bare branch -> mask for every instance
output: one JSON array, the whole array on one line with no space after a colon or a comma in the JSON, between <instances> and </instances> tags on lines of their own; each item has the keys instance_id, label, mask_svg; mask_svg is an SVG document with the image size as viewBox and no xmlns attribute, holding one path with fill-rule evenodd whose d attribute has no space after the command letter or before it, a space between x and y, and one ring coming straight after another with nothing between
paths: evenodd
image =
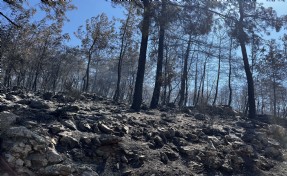
<instances>
[{"instance_id":1,"label":"bare branch","mask_svg":"<svg viewBox=\"0 0 287 176\"><path fill-rule=\"evenodd\" d=\"M12 24L18 28L20 28L22 27L18 25L14 22L8 17L1 12L0 13L1 17L2 16Z\"/></svg>"}]
</instances>

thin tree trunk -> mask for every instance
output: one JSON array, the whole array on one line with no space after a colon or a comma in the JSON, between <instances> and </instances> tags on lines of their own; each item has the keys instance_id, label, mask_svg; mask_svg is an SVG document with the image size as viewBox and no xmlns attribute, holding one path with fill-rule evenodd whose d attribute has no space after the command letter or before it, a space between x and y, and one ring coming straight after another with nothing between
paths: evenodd
<instances>
[{"instance_id":1,"label":"thin tree trunk","mask_svg":"<svg viewBox=\"0 0 287 176\"><path fill-rule=\"evenodd\" d=\"M191 35L189 35L188 45L186 51L184 58L184 62L183 73L181 79L181 80L180 97L178 105L179 105L179 107L185 106L184 105L185 93L185 89L187 77L187 69L188 59L190 51L191 43Z\"/></svg>"},{"instance_id":2,"label":"thin tree trunk","mask_svg":"<svg viewBox=\"0 0 287 176\"><path fill-rule=\"evenodd\" d=\"M188 98L189 94L189 83L188 85L189 79L187 78L189 78L188 74L187 74L186 79L186 86L185 95L184 104L187 105L191 105L191 98ZM194 57L195 51L193 51L190 61L189 66L187 73L188 73L190 73L191 67L193 63L193 59Z\"/></svg>"},{"instance_id":3,"label":"thin tree trunk","mask_svg":"<svg viewBox=\"0 0 287 176\"><path fill-rule=\"evenodd\" d=\"M164 105L168 104L167 103L167 91L168 81L169 79L167 77L168 73L167 75L168 63L168 50L167 45L165 45L166 51L166 55L164 67L164 91L162 103Z\"/></svg>"},{"instance_id":4,"label":"thin tree trunk","mask_svg":"<svg viewBox=\"0 0 287 176\"><path fill-rule=\"evenodd\" d=\"M172 86L170 82L168 85L168 93L166 101L166 103L167 105L170 101L172 89Z\"/></svg>"},{"instance_id":5,"label":"thin tree trunk","mask_svg":"<svg viewBox=\"0 0 287 176\"><path fill-rule=\"evenodd\" d=\"M157 108L160 96L160 94L162 83L162 74L163 56L164 49L165 31L165 18L166 4L165 0L162 1L162 6L160 24L159 36L158 55L157 64L156 77L155 84L152 99L150 104L150 108Z\"/></svg>"},{"instance_id":6,"label":"thin tree trunk","mask_svg":"<svg viewBox=\"0 0 287 176\"><path fill-rule=\"evenodd\" d=\"M129 22L132 10L133 4L134 3L130 3L130 6L127 19L126 18L126 22L124 26L124 29L121 40L121 46L119 59L118 66L118 72L117 83L115 93L113 99L114 101L118 102L119 98L121 93L120 92L121 76L122 68L123 57L124 57L126 46L127 48L127 44L128 43L124 44L126 35L127 29Z\"/></svg>"},{"instance_id":7,"label":"thin tree trunk","mask_svg":"<svg viewBox=\"0 0 287 176\"><path fill-rule=\"evenodd\" d=\"M229 93L228 106L231 106L232 100L232 90L231 81L232 67L231 63L232 51L232 47L233 41L231 37L230 42L229 57L229 66L228 81Z\"/></svg>"},{"instance_id":8,"label":"thin tree trunk","mask_svg":"<svg viewBox=\"0 0 287 176\"><path fill-rule=\"evenodd\" d=\"M198 95L197 94L197 89L198 75L198 61L196 61L196 65L195 76L195 83L194 90L193 105L196 106L197 104L197 100L196 102L197 98ZM198 59L198 54L197 57Z\"/></svg>"},{"instance_id":9,"label":"thin tree trunk","mask_svg":"<svg viewBox=\"0 0 287 176\"><path fill-rule=\"evenodd\" d=\"M185 91L184 102L185 107L187 105L188 93L188 79L186 79L185 83L186 83L185 87Z\"/></svg>"},{"instance_id":10,"label":"thin tree trunk","mask_svg":"<svg viewBox=\"0 0 287 176\"><path fill-rule=\"evenodd\" d=\"M273 77L273 114L275 118L277 114L276 115L277 103L276 100L277 102L276 91L276 83Z\"/></svg>"},{"instance_id":11,"label":"thin tree trunk","mask_svg":"<svg viewBox=\"0 0 287 176\"><path fill-rule=\"evenodd\" d=\"M220 37L219 50L218 67L217 78L216 82L215 93L214 100L212 104L214 106L216 103L217 98L218 94L219 81L220 77L221 62L221 40L222 40Z\"/></svg>"},{"instance_id":12,"label":"thin tree trunk","mask_svg":"<svg viewBox=\"0 0 287 176\"><path fill-rule=\"evenodd\" d=\"M38 67L37 65L37 67L34 80L33 82L33 86L32 87L33 91L37 91L37 84L39 73L38 69L39 71Z\"/></svg>"},{"instance_id":13,"label":"thin tree trunk","mask_svg":"<svg viewBox=\"0 0 287 176\"><path fill-rule=\"evenodd\" d=\"M9 88L10 87L11 77L11 73L12 67L10 66L6 69L4 79L4 83L3 83L5 87Z\"/></svg>"},{"instance_id":14,"label":"thin tree trunk","mask_svg":"<svg viewBox=\"0 0 287 176\"><path fill-rule=\"evenodd\" d=\"M145 70L146 58L146 54L148 42L149 29L150 23L150 4L149 0L143 0L144 7L144 11L142 29L142 35L141 42L139 59L138 66L137 74L134 92L133 98L133 102L131 108L132 109L133 109L136 111L140 111L142 100L143 85Z\"/></svg>"},{"instance_id":15,"label":"thin tree trunk","mask_svg":"<svg viewBox=\"0 0 287 176\"><path fill-rule=\"evenodd\" d=\"M88 92L89 88L89 78L90 74L89 76L90 70L90 65L91 61L92 53L89 52L88 57L88 61L86 71L86 78L84 86L84 91L87 92Z\"/></svg>"},{"instance_id":16,"label":"thin tree trunk","mask_svg":"<svg viewBox=\"0 0 287 176\"><path fill-rule=\"evenodd\" d=\"M204 63L203 72L201 83L201 103L204 103L204 86L206 74L206 70L207 58L206 59Z\"/></svg>"}]
</instances>

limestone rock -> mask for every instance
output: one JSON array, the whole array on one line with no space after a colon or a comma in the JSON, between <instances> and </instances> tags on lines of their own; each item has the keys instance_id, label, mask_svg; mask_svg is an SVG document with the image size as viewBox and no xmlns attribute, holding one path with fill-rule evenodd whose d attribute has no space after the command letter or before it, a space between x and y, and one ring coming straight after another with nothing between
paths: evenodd
<instances>
[{"instance_id":1,"label":"limestone rock","mask_svg":"<svg viewBox=\"0 0 287 176\"><path fill-rule=\"evenodd\" d=\"M85 122L79 122L78 127L79 130L82 131L88 132L92 130L91 125L90 127L89 123Z\"/></svg>"},{"instance_id":2,"label":"limestone rock","mask_svg":"<svg viewBox=\"0 0 287 176\"><path fill-rule=\"evenodd\" d=\"M0 112L0 135L8 129L12 124L16 122L16 119L19 117L14 114L9 112Z\"/></svg>"},{"instance_id":3,"label":"limestone rock","mask_svg":"<svg viewBox=\"0 0 287 176\"><path fill-rule=\"evenodd\" d=\"M111 129L107 126L105 124L99 123L98 126L99 129L103 132L107 134L110 134L114 131Z\"/></svg>"},{"instance_id":4,"label":"limestone rock","mask_svg":"<svg viewBox=\"0 0 287 176\"><path fill-rule=\"evenodd\" d=\"M172 151L166 151L165 153L169 160L171 161L175 161L179 159L179 156L176 152Z\"/></svg>"},{"instance_id":5,"label":"limestone rock","mask_svg":"<svg viewBox=\"0 0 287 176\"><path fill-rule=\"evenodd\" d=\"M79 147L79 142L77 141L78 140L70 136L62 136L60 140L61 145L68 148L69 149L76 148L74 147Z\"/></svg>"},{"instance_id":6,"label":"limestone rock","mask_svg":"<svg viewBox=\"0 0 287 176\"><path fill-rule=\"evenodd\" d=\"M160 160L165 164L167 164L169 160L167 155L164 153L160 153Z\"/></svg>"},{"instance_id":7,"label":"limestone rock","mask_svg":"<svg viewBox=\"0 0 287 176\"><path fill-rule=\"evenodd\" d=\"M42 96L44 100L51 100L53 96L53 93L51 92L45 92Z\"/></svg>"},{"instance_id":8,"label":"limestone rock","mask_svg":"<svg viewBox=\"0 0 287 176\"><path fill-rule=\"evenodd\" d=\"M6 100L8 100L15 101L16 99L16 97L14 95L10 94L6 94Z\"/></svg>"},{"instance_id":9,"label":"limestone rock","mask_svg":"<svg viewBox=\"0 0 287 176\"><path fill-rule=\"evenodd\" d=\"M6 132L6 137L15 138L25 138L32 139L39 143L43 144L46 143L46 140L42 137L37 134L38 133L33 132L25 127L24 126L20 126L18 127L10 127Z\"/></svg>"},{"instance_id":10,"label":"limestone rock","mask_svg":"<svg viewBox=\"0 0 287 176\"><path fill-rule=\"evenodd\" d=\"M33 167L34 168L36 169L39 168L43 167L48 165L48 161L45 156L46 155L44 155L40 153L34 153L30 154L27 158L29 160L30 160Z\"/></svg>"},{"instance_id":11,"label":"limestone rock","mask_svg":"<svg viewBox=\"0 0 287 176\"><path fill-rule=\"evenodd\" d=\"M56 134L57 134L65 130L63 126L58 124L54 124L50 126L49 129L51 133Z\"/></svg>"},{"instance_id":12,"label":"limestone rock","mask_svg":"<svg viewBox=\"0 0 287 176\"><path fill-rule=\"evenodd\" d=\"M281 151L277 149L274 147L267 147L265 150L264 154L267 158L271 158L275 159L280 160L282 159L282 155Z\"/></svg>"},{"instance_id":13,"label":"limestone rock","mask_svg":"<svg viewBox=\"0 0 287 176\"><path fill-rule=\"evenodd\" d=\"M71 165L57 164L53 165L51 165L46 167L42 172L43 175L48 176L57 176L61 175L63 176L67 176L71 174L75 171Z\"/></svg>"},{"instance_id":14,"label":"limestone rock","mask_svg":"<svg viewBox=\"0 0 287 176\"><path fill-rule=\"evenodd\" d=\"M99 139L99 140L101 143L101 145L107 145L116 144L122 141L122 139L120 137L112 135L101 135Z\"/></svg>"},{"instance_id":15,"label":"limestone rock","mask_svg":"<svg viewBox=\"0 0 287 176\"><path fill-rule=\"evenodd\" d=\"M71 129L72 130L76 130L77 128L73 121L71 120L66 120L62 121L62 124L67 127Z\"/></svg>"},{"instance_id":16,"label":"limestone rock","mask_svg":"<svg viewBox=\"0 0 287 176\"><path fill-rule=\"evenodd\" d=\"M40 101L34 100L32 100L29 105L31 108L40 109L49 109L49 106L47 104Z\"/></svg>"},{"instance_id":17,"label":"limestone rock","mask_svg":"<svg viewBox=\"0 0 287 176\"><path fill-rule=\"evenodd\" d=\"M49 148L46 154L46 157L49 163L53 164L57 164L63 161L63 157L54 149Z\"/></svg>"},{"instance_id":18,"label":"limestone rock","mask_svg":"<svg viewBox=\"0 0 287 176\"><path fill-rule=\"evenodd\" d=\"M162 138L159 136L155 136L154 140L155 146L155 147L160 148L164 146L164 144Z\"/></svg>"},{"instance_id":19,"label":"limestone rock","mask_svg":"<svg viewBox=\"0 0 287 176\"><path fill-rule=\"evenodd\" d=\"M98 173L97 173L94 171L85 171L80 175L83 176L99 176Z\"/></svg>"},{"instance_id":20,"label":"limestone rock","mask_svg":"<svg viewBox=\"0 0 287 176\"><path fill-rule=\"evenodd\" d=\"M206 115L199 113L198 113L194 115L194 118L198 120L206 120L208 117Z\"/></svg>"}]
</instances>

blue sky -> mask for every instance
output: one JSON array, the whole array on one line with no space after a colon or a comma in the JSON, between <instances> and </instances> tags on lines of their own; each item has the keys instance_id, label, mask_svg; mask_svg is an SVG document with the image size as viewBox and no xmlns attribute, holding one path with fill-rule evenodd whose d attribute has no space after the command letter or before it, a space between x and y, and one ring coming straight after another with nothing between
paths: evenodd
<instances>
[{"instance_id":1,"label":"blue sky","mask_svg":"<svg viewBox=\"0 0 287 176\"><path fill-rule=\"evenodd\" d=\"M71 40L67 44L73 46L80 45L80 40L75 37L73 33L77 30L80 25L84 25L86 20L94 16L96 16L102 13L106 13L110 20L112 17L119 18L123 18L124 16L123 17L124 8L119 5L115 6L117 7L112 7L111 2L111 0L72 0L73 4L78 8L76 9L68 12L67 15L70 21L65 23L63 30L63 33L69 33L71 38ZM282 15L287 13L286 8L287 10L287 0L283 1L284 0L277 0L273 1L269 0L258 0L256 1L262 3L266 6L271 6L277 11L278 15ZM32 0L30 5L33 6L38 3L39 3L39 0ZM275 37L276 36L280 35L284 32L279 33L281 34L275 34ZM268 36L268 38L272 38L274 35L270 35L272 36Z\"/></svg>"},{"instance_id":2,"label":"blue sky","mask_svg":"<svg viewBox=\"0 0 287 176\"><path fill-rule=\"evenodd\" d=\"M113 17L118 18L122 18L124 17L123 12L124 12L124 8L119 5L116 8L112 7L111 2L110 0L106 1L107 0L73 0L73 4L77 7L77 9L69 12L67 13L67 17L68 17L70 21L65 23L65 25L63 29L63 31L70 34L71 40L69 41L69 45L73 46L78 45L80 45L80 40L76 38L73 34L73 32L77 31L78 27L85 24L86 19L88 19L94 16L96 16L102 13L106 13L110 20Z\"/></svg>"}]
</instances>

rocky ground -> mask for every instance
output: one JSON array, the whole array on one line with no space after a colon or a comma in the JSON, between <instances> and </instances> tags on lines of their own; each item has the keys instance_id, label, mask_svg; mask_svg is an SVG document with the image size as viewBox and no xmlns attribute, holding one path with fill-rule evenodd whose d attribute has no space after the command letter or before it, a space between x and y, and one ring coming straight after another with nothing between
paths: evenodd
<instances>
[{"instance_id":1,"label":"rocky ground","mask_svg":"<svg viewBox=\"0 0 287 176\"><path fill-rule=\"evenodd\" d=\"M228 107L205 107L187 108L181 111L171 108L164 107L158 110L150 110L146 108L140 112L131 112L128 105L117 103L89 94L80 95L77 101L71 97L60 94L54 95L50 93L26 93L20 90L17 90L0 94L0 135L1 139L0 176L60 176L113 176L124 175L129 176L138 175L156 176L227 175L287 175L286 153L285 149L287 142L285 126L285 120L273 120L267 116L261 116L251 121L241 116Z\"/></svg>"}]
</instances>

